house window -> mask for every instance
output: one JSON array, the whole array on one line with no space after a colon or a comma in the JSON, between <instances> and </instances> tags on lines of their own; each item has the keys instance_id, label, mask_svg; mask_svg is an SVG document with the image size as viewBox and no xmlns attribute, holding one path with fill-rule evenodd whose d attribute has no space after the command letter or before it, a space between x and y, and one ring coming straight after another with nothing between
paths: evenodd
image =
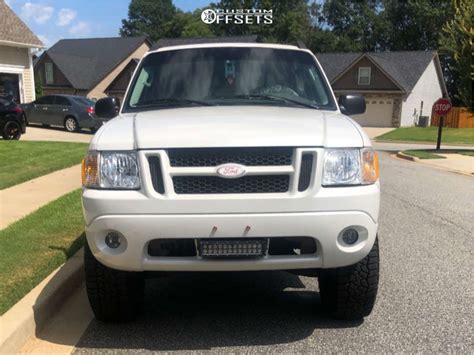
<instances>
[{"instance_id":1,"label":"house window","mask_svg":"<svg viewBox=\"0 0 474 355\"><path fill-rule=\"evenodd\" d=\"M371 68L369 67L361 67L359 68L358 79L358 85L370 85L371 72Z\"/></svg>"},{"instance_id":2,"label":"house window","mask_svg":"<svg viewBox=\"0 0 474 355\"><path fill-rule=\"evenodd\" d=\"M51 84L54 82L53 71L53 64L51 63L46 63L44 64L45 70L45 78L46 84Z\"/></svg>"}]
</instances>

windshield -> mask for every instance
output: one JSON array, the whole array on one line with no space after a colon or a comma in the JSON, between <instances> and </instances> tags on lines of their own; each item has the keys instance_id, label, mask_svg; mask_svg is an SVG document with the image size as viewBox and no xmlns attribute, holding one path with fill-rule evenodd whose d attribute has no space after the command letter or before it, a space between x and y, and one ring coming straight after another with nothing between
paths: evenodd
<instances>
[{"instance_id":1,"label":"windshield","mask_svg":"<svg viewBox=\"0 0 474 355\"><path fill-rule=\"evenodd\" d=\"M224 48L202 48L175 50L152 53L143 60L129 91L124 107L124 112L133 112L149 109L199 105L270 105L303 107L314 109L336 110L336 106L324 79L311 54L301 51L264 48L248 48L226 47Z\"/></svg>"}]
</instances>

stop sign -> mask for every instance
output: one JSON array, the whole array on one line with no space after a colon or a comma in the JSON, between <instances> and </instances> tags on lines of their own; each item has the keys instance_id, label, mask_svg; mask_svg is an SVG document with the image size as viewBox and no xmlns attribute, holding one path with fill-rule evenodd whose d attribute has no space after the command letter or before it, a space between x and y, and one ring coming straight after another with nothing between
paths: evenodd
<instances>
[{"instance_id":1,"label":"stop sign","mask_svg":"<svg viewBox=\"0 0 474 355\"><path fill-rule=\"evenodd\" d=\"M452 106L450 100L445 98L439 98L433 105L433 109L435 114L439 116L445 116L450 111Z\"/></svg>"}]
</instances>

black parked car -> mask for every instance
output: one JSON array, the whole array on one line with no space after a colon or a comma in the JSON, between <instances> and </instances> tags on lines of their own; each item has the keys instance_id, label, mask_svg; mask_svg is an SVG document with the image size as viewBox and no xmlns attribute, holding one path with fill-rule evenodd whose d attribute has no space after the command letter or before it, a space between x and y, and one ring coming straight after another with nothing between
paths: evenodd
<instances>
[{"instance_id":1,"label":"black parked car","mask_svg":"<svg viewBox=\"0 0 474 355\"><path fill-rule=\"evenodd\" d=\"M95 114L95 103L83 96L63 95L48 95L42 97L31 103L22 105L25 112L28 123L39 123L48 126L62 126L71 132L77 131L81 128L87 128L94 132L103 124L103 120L99 119Z\"/></svg>"},{"instance_id":2,"label":"black parked car","mask_svg":"<svg viewBox=\"0 0 474 355\"><path fill-rule=\"evenodd\" d=\"M0 133L5 140L16 140L20 139L21 135L26 132L26 121L24 113L21 107L12 100L6 97L0 97Z\"/></svg>"}]
</instances>

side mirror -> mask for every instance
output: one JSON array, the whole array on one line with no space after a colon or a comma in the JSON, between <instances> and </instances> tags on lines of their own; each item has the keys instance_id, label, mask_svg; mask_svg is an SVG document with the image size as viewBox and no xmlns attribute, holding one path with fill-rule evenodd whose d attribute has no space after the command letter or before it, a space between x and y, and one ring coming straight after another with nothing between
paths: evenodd
<instances>
[{"instance_id":1,"label":"side mirror","mask_svg":"<svg viewBox=\"0 0 474 355\"><path fill-rule=\"evenodd\" d=\"M341 112L346 115L352 115L361 114L366 111L366 105L364 97L361 95L341 95L338 100Z\"/></svg>"},{"instance_id":2,"label":"side mirror","mask_svg":"<svg viewBox=\"0 0 474 355\"><path fill-rule=\"evenodd\" d=\"M106 98L99 99L95 104L95 113L98 117L103 118L111 119L117 116L120 110L120 100L116 97L104 97Z\"/></svg>"}]
</instances>

